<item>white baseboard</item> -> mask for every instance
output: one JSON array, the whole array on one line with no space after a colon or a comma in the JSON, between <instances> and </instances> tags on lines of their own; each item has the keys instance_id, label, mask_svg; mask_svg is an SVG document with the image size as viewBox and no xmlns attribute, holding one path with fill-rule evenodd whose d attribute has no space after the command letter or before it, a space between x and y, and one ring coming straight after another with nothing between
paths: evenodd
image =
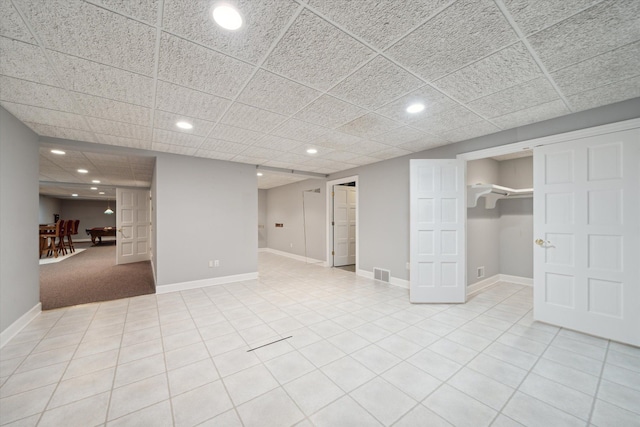
<instances>
[{"instance_id":1,"label":"white baseboard","mask_svg":"<svg viewBox=\"0 0 640 427\"><path fill-rule=\"evenodd\" d=\"M500 274L500 281L512 283L527 286L533 286L533 278L529 278L525 277L517 276L510 275Z\"/></svg>"},{"instance_id":2,"label":"white baseboard","mask_svg":"<svg viewBox=\"0 0 640 427\"><path fill-rule=\"evenodd\" d=\"M261 252L265 252L274 254L286 257L300 261L308 263L319 263L324 265L325 261L293 254L286 252L270 248L259 248L258 251Z\"/></svg>"},{"instance_id":3,"label":"white baseboard","mask_svg":"<svg viewBox=\"0 0 640 427\"><path fill-rule=\"evenodd\" d=\"M508 275L502 274L497 274L495 275L477 282L467 286L467 295L473 294L492 286L499 282L505 282L512 283L520 285L529 286L533 286L533 279L519 276Z\"/></svg>"},{"instance_id":4,"label":"white baseboard","mask_svg":"<svg viewBox=\"0 0 640 427\"><path fill-rule=\"evenodd\" d=\"M409 280L400 279L395 277L390 277L390 282L387 283L391 284L391 285L407 289L409 289ZM355 272L359 276L375 280L373 272L371 272L364 270L359 269Z\"/></svg>"},{"instance_id":5,"label":"white baseboard","mask_svg":"<svg viewBox=\"0 0 640 427\"><path fill-rule=\"evenodd\" d=\"M253 280L258 278L258 272L252 272L254 273L249 273L211 278L186 282L177 283L168 285L156 285L156 294L162 294L179 291L194 289L211 286L220 285L249 280Z\"/></svg>"},{"instance_id":6,"label":"white baseboard","mask_svg":"<svg viewBox=\"0 0 640 427\"><path fill-rule=\"evenodd\" d=\"M34 319L41 314L42 308L41 310L42 304L39 302L31 309L24 314L4 330L0 334L0 348L2 348Z\"/></svg>"}]
</instances>

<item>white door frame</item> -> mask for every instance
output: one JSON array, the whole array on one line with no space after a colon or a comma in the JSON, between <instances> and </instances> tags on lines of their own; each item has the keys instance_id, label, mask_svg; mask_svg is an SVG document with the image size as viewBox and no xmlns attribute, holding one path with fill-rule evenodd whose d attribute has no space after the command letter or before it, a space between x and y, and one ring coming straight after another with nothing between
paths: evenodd
<instances>
[{"instance_id":1,"label":"white door frame","mask_svg":"<svg viewBox=\"0 0 640 427\"><path fill-rule=\"evenodd\" d=\"M352 182L356 182L356 268L356 273L359 265L359 251L360 245L359 240L360 222L359 218L360 214L359 201L360 195L358 179L358 175L357 175L347 177L329 181L326 182L326 260L324 264L325 267L333 267L333 258L332 254L333 244L332 218L333 208L331 191L334 185L344 184Z\"/></svg>"}]
</instances>

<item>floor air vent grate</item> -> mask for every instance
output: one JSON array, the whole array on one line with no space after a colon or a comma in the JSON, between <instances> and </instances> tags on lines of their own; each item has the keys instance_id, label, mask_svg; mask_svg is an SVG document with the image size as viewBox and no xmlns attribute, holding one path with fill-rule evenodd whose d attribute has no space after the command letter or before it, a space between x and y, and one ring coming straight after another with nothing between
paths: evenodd
<instances>
[{"instance_id":1,"label":"floor air vent grate","mask_svg":"<svg viewBox=\"0 0 640 427\"><path fill-rule=\"evenodd\" d=\"M391 271L378 268L374 268L374 279L389 283L390 279L390 272Z\"/></svg>"}]
</instances>

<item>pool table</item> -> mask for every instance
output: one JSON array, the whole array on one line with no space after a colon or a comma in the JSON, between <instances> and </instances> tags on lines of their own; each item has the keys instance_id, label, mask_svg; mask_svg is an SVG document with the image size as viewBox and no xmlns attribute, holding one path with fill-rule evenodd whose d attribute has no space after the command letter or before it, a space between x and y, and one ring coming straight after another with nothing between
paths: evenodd
<instances>
[{"instance_id":1,"label":"pool table","mask_svg":"<svg viewBox=\"0 0 640 427\"><path fill-rule=\"evenodd\" d=\"M116 227L95 227L90 229L86 229L86 233L91 236L91 241L95 246L97 237L99 244L103 243L102 242L102 236L111 236L116 237Z\"/></svg>"}]
</instances>

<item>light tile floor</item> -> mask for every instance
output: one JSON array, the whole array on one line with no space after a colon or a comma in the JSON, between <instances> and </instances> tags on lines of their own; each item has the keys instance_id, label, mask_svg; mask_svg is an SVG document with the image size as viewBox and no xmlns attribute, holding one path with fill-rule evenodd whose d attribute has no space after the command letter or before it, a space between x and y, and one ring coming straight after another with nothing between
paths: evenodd
<instances>
[{"instance_id":1,"label":"light tile floor","mask_svg":"<svg viewBox=\"0 0 640 427\"><path fill-rule=\"evenodd\" d=\"M305 426L353 426L376 425L418 426L640 426L640 349L531 321L532 288L502 283L470 298L465 305L410 305L407 290L368 280L338 269L328 269L261 252L259 280L160 295L152 295L44 312L0 351L0 424L27 426ZM246 351L287 336L291 338L250 352Z\"/></svg>"}]
</instances>

